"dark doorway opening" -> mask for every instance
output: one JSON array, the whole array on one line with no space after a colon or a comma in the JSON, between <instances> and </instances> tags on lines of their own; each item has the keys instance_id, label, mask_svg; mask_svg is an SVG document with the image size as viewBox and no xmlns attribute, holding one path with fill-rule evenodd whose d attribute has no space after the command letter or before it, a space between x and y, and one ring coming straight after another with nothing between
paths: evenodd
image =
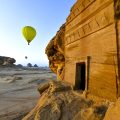
<instances>
[{"instance_id":1,"label":"dark doorway opening","mask_svg":"<svg viewBox=\"0 0 120 120\"><path fill-rule=\"evenodd\" d=\"M85 67L85 63L77 63L76 66L76 75L75 86L75 90L85 90L85 70L86 72Z\"/></svg>"}]
</instances>

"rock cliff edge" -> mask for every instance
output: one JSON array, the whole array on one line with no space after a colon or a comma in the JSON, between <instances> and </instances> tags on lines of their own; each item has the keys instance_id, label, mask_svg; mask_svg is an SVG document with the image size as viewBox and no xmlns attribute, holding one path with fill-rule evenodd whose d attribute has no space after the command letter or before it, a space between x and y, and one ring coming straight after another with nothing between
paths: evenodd
<instances>
[{"instance_id":1,"label":"rock cliff edge","mask_svg":"<svg viewBox=\"0 0 120 120\"><path fill-rule=\"evenodd\" d=\"M65 24L63 24L60 28L60 29L57 33L55 37L51 40L50 41L46 48L45 53L47 54L49 62L49 66L52 71L57 74L57 79L59 80L63 80L64 78L64 69L65 63L64 48L64 40L65 28Z\"/></svg>"},{"instance_id":2,"label":"rock cliff edge","mask_svg":"<svg viewBox=\"0 0 120 120\"><path fill-rule=\"evenodd\" d=\"M38 90L41 94L41 96L37 104L33 110L27 115L22 119L25 120L102 120L108 107L108 105L106 102L100 103L102 104L97 104L90 100L85 99L82 93L78 93L72 90L72 88L69 84L62 82L58 81L55 81L42 85L39 86Z\"/></svg>"}]
</instances>

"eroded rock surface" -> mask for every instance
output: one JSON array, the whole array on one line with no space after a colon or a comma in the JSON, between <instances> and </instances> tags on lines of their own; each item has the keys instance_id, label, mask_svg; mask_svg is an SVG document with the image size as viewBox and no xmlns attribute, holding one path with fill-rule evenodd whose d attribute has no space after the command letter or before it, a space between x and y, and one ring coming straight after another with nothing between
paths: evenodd
<instances>
[{"instance_id":1,"label":"eroded rock surface","mask_svg":"<svg viewBox=\"0 0 120 120\"><path fill-rule=\"evenodd\" d=\"M117 102L111 104L108 109L105 116L104 120L120 120L120 97L117 101Z\"/></svg>"},{"instance_id":2,"label":"eroded rock surface","mask_svg":"<svg viewBox=\"0 0 120 120\"><path fill-rule=\"evenodd\" d=\"M15 65L13 64L17 61L15 59L10 57L0 56L0 65L5 65L3 66L11 65Z\"/></svg>"},{"instance_id":3,"label":"eroded rock surface","mask_svg":"<svg viewBox=\"0 0 120 120\"><path fill-rule=\"evenodd\" d=\"M82 92L81 94L77 94L74 90L73 92L71 85L67 84L63 82L61 83L59 80L58 82L54 81L46 84L46 86L44 85L39 88L39 90L42 90L41 96L36 106L28 115L23 118L23 120L102 120L104 117L107 107L106 103L100 104L98 105L94 104L94 102L90 100L85 99L82 95ZM42 89L46 87L46 90L44 89L45 90Z\"/></svg>"},{"instance_id":4,"label":"eroded rock surface","mask_svg":"<svg viewBox=\"0 0 120 120\"><path fill-rule=\"evenodd\" d=\"M57 79L59 80L63 80L64 78L64 66L65 62L64 51L64 40L65 28L65 24L63 24L60 29L57 33L55 37L50 41L46 48L45 53L47 54L49 61L49 66L52 71L57 74Z\"/></svg>"}]
</instances>

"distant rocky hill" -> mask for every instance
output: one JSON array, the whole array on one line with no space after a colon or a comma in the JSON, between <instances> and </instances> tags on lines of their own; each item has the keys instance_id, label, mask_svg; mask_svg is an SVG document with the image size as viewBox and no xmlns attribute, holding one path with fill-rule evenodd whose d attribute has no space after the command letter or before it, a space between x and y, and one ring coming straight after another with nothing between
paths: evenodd
<instances>
[{"instance_id":1,"label":"distant rocky hill","mask_svg":"<svg viewBox=\"0 0 120 120\"><path fill-rule=\"evenodd\" d=\"M4 56L0 56L0 66L4 66L15 65L13 64L17 61L13 58Z\"/></svg>"}]
</instances>

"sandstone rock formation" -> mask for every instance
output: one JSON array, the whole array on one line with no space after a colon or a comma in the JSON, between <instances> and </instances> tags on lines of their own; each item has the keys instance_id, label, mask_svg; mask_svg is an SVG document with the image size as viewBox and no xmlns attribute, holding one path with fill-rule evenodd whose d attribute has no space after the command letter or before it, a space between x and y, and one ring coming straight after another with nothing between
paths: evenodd
<instances>
[{"instance_id":1,"label":"sandstone rock formation","mask_svg":"<svg viewBox=\"0 0 120 120\"><path fill-rule=\"evenodd\" d=\"M15 59L10 57L0 56L0 65L8 66L9 65L15 65L13 64L17 61Z\"/></svg>"},{"instance_id":2,"label":"sandstone rock formation","mask_svg":"<svg viewBox=\"0 0 120 120\"><path fill-rule=\"evenodd\" d=\"M54 81L54 82L47 83L46 85L40 86L38 90L40 91L41 95L41 96L35 108L27 115L22 119L25 120L101 120L103 119L108 106L107 105L106 103L101 104L97 105L92 101L91 100L87 100L84 98L83 97L81 92L81 94L77 94L79 93L73 91L71 86L70 85L63 82L58 81Z\"/></svg>"},{"instance_id":3,"label":"sandstone rock formation","mask_svg":"<svg viewBox=\"0 0 120 120\"><path fill-rule=\"evenodd\" d=\"M103 66L103 60L107 65L109 64L113 65L114 61L110 60L112 57L107 60L108 58L103 59L105 56L100 57L101 53L101 49L102 47L103 52L112 54L109 52L116 50L116 45L109 51L106 50L105 44L109 46L108 48L112 46L111 43L115 41L110 35L115 35L114 26L114 16L118 19L120 19L120 0L111 1L111 0L104 1L100 0L78 0L74 6L72 7L71 12L68 18L67 17L67 22L63 25L47 46L45 52L47 54L49 61L49 66L53 72L57 74L57 80L65 80L64 75L65 57L68 64L66 68L67 74L68 74L66 78L71 82L73 76L73 83L75 83L75 71L73 68L70 72L69 67L75 68L76 63L81 61L87 61L87 64L89 64L89 55L95 55L92 60L95 61L90 64L95 68L89 71L95 71L99 69L99 66L96 65L96 60L100 65L100 62ZM120 113L119 115L120 108L120 102L119 100L111 106L110 102L106 101L97 103L96 102L85 98L84 93L80 92L73 91L72 87L64 82L59 82L61 81L55 82L56 81L45 84L39 86L38 90L41 96L35 108L27 115L22 120L120 120ZM92 82L88 82L91 84L88 88L96 95L100 94L99 95L101 98L105 96L110 99L116 99L116 83L113 77L114 71L114 67L112 65L110 69L105 66L102 68L107 68L102 71L102 77L97 75L101 73L93 72L92 78L93 76ZM115 14L114 14L113 3L114 1L115 5ZM114 85L110 80L108 84L109 77L115 83ZM106 27L105 31L102 33L102 29ZM92 74L87 70L88 76ZM88 7L93 3L93 7ZM88 36L93 34L92 38ZM68 45L65 50L65 44ZM64 40L64 39L66 38L66 44ZM99 44L100 48L97 50ZM108 75L106 77L106 70ZM97 43L96 41L102 41ZM86 53L90 53L85 56ZM98 30L100 32L98 35ZM70 44L74 42L71 46ZM102 84L99 83L102 81ZM105 8L105 10L101 9ZM104 69L100 69L100 71L102 70ZM107 35L102 34L104 33ZM97 91L100 90L101 92ZM119 24L120 26L120 21ZM120 32L119 28L118 29ZM109 70L109 75L108 73Z\"/></svg>"},{"instance_id":4,"label":"sandstone rock formation","mask_svg":"<svg viewBox=\"0 0 120 120\"><path fill-rule=\"evenodd\" d=\"M47 54L49 61L49 66L53 72L57 74L58 81L59 80L63 80L64 78L64 66L65 62L64 51L64 40L65 28L65 24L63 24L60 29L57 33L55 37L50 41L46 48L45 53Z\"/></svg>"}]
</instances>

